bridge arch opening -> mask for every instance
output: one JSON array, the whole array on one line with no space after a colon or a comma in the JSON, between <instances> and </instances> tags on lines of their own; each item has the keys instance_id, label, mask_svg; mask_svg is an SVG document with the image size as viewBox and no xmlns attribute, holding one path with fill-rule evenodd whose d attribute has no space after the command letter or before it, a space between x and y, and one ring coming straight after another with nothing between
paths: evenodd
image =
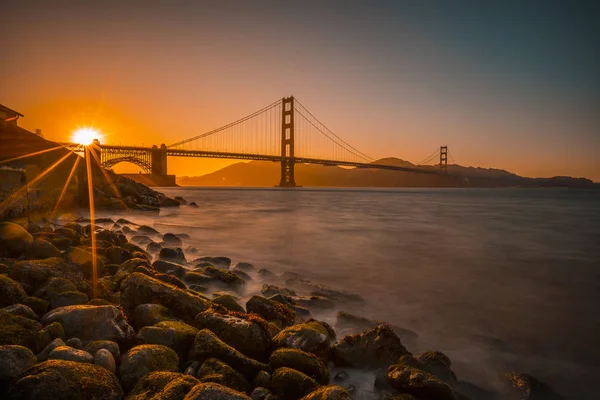
<instances>
[{"instance_id":1,"label":"bridge arch opening","mask_svg":"<svg viewBox=\"0 0 600 400\"><path fill-rule=\"evenodd\" d=\"M143 173L152 174L152 166L146 162L135 157L122 157L118 158L109 160L104 163L104 168L111 169L117 173Z\"/></svg>"}]
</instances>

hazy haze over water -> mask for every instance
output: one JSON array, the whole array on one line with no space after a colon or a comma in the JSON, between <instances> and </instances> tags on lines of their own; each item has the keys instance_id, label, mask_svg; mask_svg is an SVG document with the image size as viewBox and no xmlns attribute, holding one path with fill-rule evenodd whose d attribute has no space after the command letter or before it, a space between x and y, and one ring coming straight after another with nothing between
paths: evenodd
<instances>
[{"instance_id":1,"label":"hazy haze over water","mask_svg":"<svg viewBox=\"0 0 600 400\"><path fill-rule=\"evenodd\" d=\"M413 330L419 334L419 344L410 351L441 350L450 357L459 379L472 381L485 387L498 385L497 373L510 370L528 372L550 384L557 391L575 398L592 398L593 383L600 375L600 312L600 191L492 189L297 189L291 190L255 189L160 188L166 194L197 202L200 207L165 208L158 214L128 212L119 215L139 223L148 223L162 232L187 233L192 237L184 243L200 250L198 255L229 256L234 262L246 261L275 272L293 271L314 282L361 294L368 304L354 313Z\"/></svg>"}]
</instances>

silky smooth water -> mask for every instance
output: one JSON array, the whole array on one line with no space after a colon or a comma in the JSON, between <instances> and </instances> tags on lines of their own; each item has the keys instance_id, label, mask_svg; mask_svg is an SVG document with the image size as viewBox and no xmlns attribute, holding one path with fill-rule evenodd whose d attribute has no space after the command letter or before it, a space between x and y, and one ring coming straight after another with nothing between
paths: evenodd
<instances>
[{"instance_id":1,"label":"silky smooth water","mask_svg":"<svg viewBox=\"0 0 600 400\"><path fill-rule=\"evenodd\" d=\"M504 371L528 372L543 380L560 393L572 398L596 398L600 370L600 191L509 189L332 189L160 188L167 196L182 196L200 207L165 208L158 214L124 212L111 217L124 217L139 223L148 223L163 232L186 233L192 237L185 244L195 246L201 255L226 256L277 272L294 271L312 281L360 294L367 300L367 306L354 312L415 331L419 336L418 344L410 351L441 350L450 357L459 379L471 381L490 390L500 386L499 374Z\"/></svg>"}]
</instances>

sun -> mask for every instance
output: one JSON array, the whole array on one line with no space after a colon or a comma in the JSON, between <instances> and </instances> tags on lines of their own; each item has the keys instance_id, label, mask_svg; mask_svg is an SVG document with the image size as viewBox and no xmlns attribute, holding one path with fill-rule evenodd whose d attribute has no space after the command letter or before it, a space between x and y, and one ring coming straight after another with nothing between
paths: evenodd
<instances>
[{"instance_id":1,"label":"sun","mask_svg":"<svg viewBox=\"0 0 600 400\"><path fill-rule=\"evenodd\" d=\"M99 131L91 127L83 127L79 128L73 132L72 141L84 145L90 145L94 139L100 139L101 135Z\"/></svg>"}]
</instances>

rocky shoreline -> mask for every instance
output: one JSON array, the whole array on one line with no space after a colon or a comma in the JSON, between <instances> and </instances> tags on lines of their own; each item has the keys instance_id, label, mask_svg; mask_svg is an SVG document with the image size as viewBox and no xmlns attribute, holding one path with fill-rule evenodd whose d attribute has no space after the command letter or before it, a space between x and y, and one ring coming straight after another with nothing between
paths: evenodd
<instances>
[{"instance_id":1,"label":"rocky shoreline","mask_svg":"<svg viewBox=\"0 0 600 400\"><path fill-rule=\"evenodd\" d=\"M96 226L98 283L93 288L90 220L80 219L61 225L44 222L24 225L0 221L0 397L11 399L272 399L481 399L560 399L547 385L524 373L506 373L503 393L493 393L457 379L449 357L436 350L413 355L410 350L415 332L339 311L334 326L317 318L324 312L332 312L340 306L365 302L359 295L312 283L293 273L278 274L245 262L232 263L228 257L194 257L199 251L185 244L187 235L163 232L126 220L97 219ZM369 376L369 392L360 391L351 383L353 376Z\"/></svg>"}]
</instances>

